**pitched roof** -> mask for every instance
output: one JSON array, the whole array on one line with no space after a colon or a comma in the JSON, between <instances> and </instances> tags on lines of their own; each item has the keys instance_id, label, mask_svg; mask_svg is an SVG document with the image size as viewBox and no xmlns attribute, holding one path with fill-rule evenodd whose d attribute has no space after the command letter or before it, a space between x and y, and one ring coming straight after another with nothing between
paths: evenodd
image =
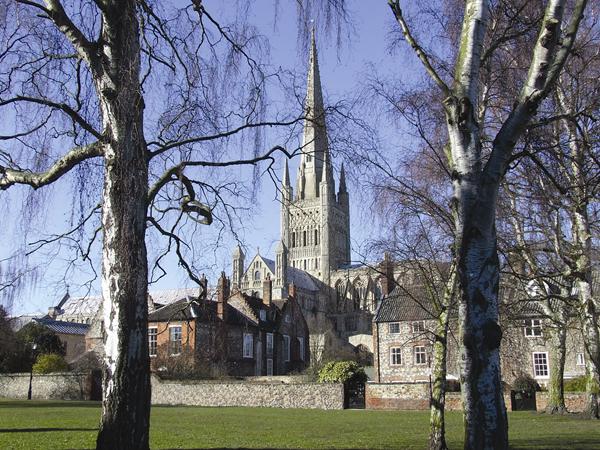
<instances>
[{"instance_id":1,"label":"pitched roof","mask_svg":"<svg viewBox=\"0 0 600 450\"><path fill-rule=\"evenodd\" d=\"M43 318L41 319L33 319L37 322L56 333L64 334L81 335L85 335L89 329L89 325L75 322L70 322L55 320L48 318Z\"/></svg>"},{"instance_id":2,"label":"pitched roof","mask_svg":"<svg viewBox=\"0 0 600 450\"><path fill-rule=\"evenodd\" d=\"M94 317L102 302L102 296L72 297L67 297L65 296L58 305L61 311L60 316L69 316Z\"/></svg>"},{"instance_id":3,"label":"pitched roof","mask_svg":"<svg viewBox=\"0 0 600 450\"><path fill-rule=\"evenodd\" d=\"M217 321L217 301L207 301L201 303L183 298L162 307L149 314L148 322L165 322L177 320L183 321L196 319L204 322L213 321ZM227 303L227 324L254 324L235 308L231 305Z\"/></svg>"},{"instance_id":4,"label":"pitched roof","mask_svg":"<svg viewBox=\"0 0 600 450\"><path fill-rule=\"evenodd\" d=\"M397 286L388 296L382 299L375 312L374 322L381 322L410 321L419 320L432 320L438 317L435 307L423 288L418 286L412 287L407 287ZM453 309L450 314L455 314L457 310Z\"/></svg>"},{"instance_id":5,"label":"pitched roof","mask_svg":"<svg viewBox=\"0 0 600 450\"><path fill-rule=\"evenodd\" d=\"M317 285L310 274L300 269L288 266L287 269L287 277L289 283L293 283L299 288L306 290L313 291L317 291L318 289Z\"/></svg>"},{"instance_id":6,"label":"pitched roof","mask_svg":"<svg viewBox=\"0 0 600 450\"><path fill-rule=\"evenodd\" d=\"M150 291L149 295L156 306L162 306L170 304L178 301L183 298L186 298L191 300L197 298L200 292L199 286L194 288L181 288L161 290Z\"/></svg>"}]
</instances>

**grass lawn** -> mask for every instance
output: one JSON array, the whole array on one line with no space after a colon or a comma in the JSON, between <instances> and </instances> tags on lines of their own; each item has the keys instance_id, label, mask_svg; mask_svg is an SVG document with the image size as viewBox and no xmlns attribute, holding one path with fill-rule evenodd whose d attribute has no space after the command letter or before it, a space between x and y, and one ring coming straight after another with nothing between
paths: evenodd
<instances>
[{"instance_id":1,"label":"grass lawn","mask_svg":"<svg viewBox=\"0 0 600 450\"><path fill-rule=\"evenodd\" d=\"M421 449L426 447L428 427L428 412L388 411L332 411L247 408L153 407L151 421L151 448L158 448L346 448L366 448ZM22 401L0 400L0 449L37 449L94 448L101 406L96 402ZM511 447L526 449L600 449L600 423L582 420L575 417L556 417L527 412L509 413ZM452 411L448 415L447 426L448 442L451 448L462 448L462 415Z\"/></svg>"}]
</instances>

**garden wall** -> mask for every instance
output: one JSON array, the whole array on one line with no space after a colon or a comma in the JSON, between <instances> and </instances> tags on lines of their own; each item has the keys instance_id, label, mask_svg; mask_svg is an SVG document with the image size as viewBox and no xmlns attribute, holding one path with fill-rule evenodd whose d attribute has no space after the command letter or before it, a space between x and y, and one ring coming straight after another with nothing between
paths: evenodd
<instances>
[{"instance_id":1,"label":"garden wall","mask_svg":"<svg viewBox=\"0 0 600 450\"><path fill-rule=\"evenodd\" d=\"M194 380L176 381L164 380L152 375L152 404L177 405L188 405L214 407L232 406L323 409L343 409L344 401L343 385L335 383L317 383L297 382L290 377L267 380L251 380L231 381L209 380Z\"/></svg>"},{"instance_id":2,"label":"garden wall","mask_svg":"<svg viewBox=\"0 0 600 450\"><path fill-rule=\"evenodd\" d=\"M429 409L429 383L367 383L365 390L365 401L367 409L425 410ZM581 412L585 409L586 401L585 393L565 393L565 401L567 408L570 412ZM452 392L446 394L446 402L445 406L446 410L462 410L462 401L460 392ZM547 405L548 394L545 392L536 392L536 406L538 411L544 411ZM510 393L505 393L504 398L507 409L510 410L511 406L511 402Z\"/></svg>"},{"instance_id":3,"label":"garden wall","mask_svg":"<svg viewBox=\"0 0 600 450\"><path fill-rule=\"evenodd\" d=\"M54 373L50 374L34 374L32 380L32 399L65 400L80 400L89 399L91 384L91 376L86 374L72 373ZM30 373L14 373L12 374L0 374L0 397L19 399L27 399L29 386Z\"/></svg>"}]
</instances>

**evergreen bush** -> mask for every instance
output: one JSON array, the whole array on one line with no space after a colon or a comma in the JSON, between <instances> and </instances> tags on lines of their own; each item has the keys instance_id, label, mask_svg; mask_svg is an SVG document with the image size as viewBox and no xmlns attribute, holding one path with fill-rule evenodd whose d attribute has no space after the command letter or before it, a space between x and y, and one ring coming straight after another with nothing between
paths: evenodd
<instances>
[{"instance_id":1,"label":"evergreen bush","mask_svg":"<svg viewBox=\"0 0 600 450\"><path fill-rule=\"evenodd\" d=\"M47 354L43 354L39 355L33 367L33 373L44 374L55 372L63 372L68 370L68 366L63 356L58 354L52 353Z\"/></svg>"}]
</instances>

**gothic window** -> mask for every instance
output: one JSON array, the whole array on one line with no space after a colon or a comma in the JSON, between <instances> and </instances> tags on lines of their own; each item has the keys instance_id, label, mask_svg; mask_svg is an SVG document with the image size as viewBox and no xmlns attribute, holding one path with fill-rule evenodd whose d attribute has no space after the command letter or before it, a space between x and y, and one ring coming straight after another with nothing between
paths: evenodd
<instances>
[{"instance_id":1,"label":"gothic window","mask_svg":"<svg viewBox=\"0 0 600 450\"><path fill-rule=\"evenodd\" d=\"M296 245L296 233L294 232L292 232L292 247L293 249Z\"/></svg>"},{"instance_id":2,"label":"gothic window","mask_svg":"<svg viewBox=\"0 0 600 450\"><path fill-rule=\"evenodd\" d=\"M336 294L337 306L337 310L340 311L343 304L344 296L345 292L344 285L342 281L343 280L337 280L339 281L335 284Z\"/></svg>"},{"instance_id":3,"label":"gothic window","mask_svg":"<svg viewBox=\"0 0 600 450\"><path fill-rule=\"evenodd\" d=\"M361 309L361 305L364 301L366 296L366 288L360 280L356 280L354 284L353 295L353 306L355 311Z\"/></svg>"},{"instance_id":4,"label":"gothic window","mask_svg":"<svg viewBox=\"0 0 600 450\"><path fill-rule=\"evenodd\" d=\"M307 269L307 263L306 259L304 260L303 261L303 267L306 272Z\"/></svg>"},{"instance_id":5,"label":"gothic window","mask_svg":"<svg viewBox=\"0 0 600 450\"><path fill-rule=\"evenodd\" d=\"M303 232L303 246L307 246L307 232L305 229Z\"/></svg>"},{"instance_id":6,"label":"gothic window","mask_svg":"<svg viewBox=\"0 0 600 450\"><path fill-rule=\"evenodd\" d=\"M319 245L319 238L318 229L315 229L314 232L314 246Z\"/></svg>"},{"instance_id":7,"label":"gothic window","mask_svg":"<svg viewBox=\"0 0 600 450\"><path fill-rule=\"evenodd\" d=\"M255 281L259 281L261 279L261 275L259 270L256 270L254 273L254 279Z\"/></svg>"},{"instance_id":8,"label":"gothic window","mask_svg":"<svg viewBox=\"0 0 600 450\"><path fill-rule=\"evenodd\" d=\"M374 293L374 299L376 304L378 304L381 299L382 295L382 288L381 279L379 279L376 284L375 286Z\"/></svg>"}]
</instances>

